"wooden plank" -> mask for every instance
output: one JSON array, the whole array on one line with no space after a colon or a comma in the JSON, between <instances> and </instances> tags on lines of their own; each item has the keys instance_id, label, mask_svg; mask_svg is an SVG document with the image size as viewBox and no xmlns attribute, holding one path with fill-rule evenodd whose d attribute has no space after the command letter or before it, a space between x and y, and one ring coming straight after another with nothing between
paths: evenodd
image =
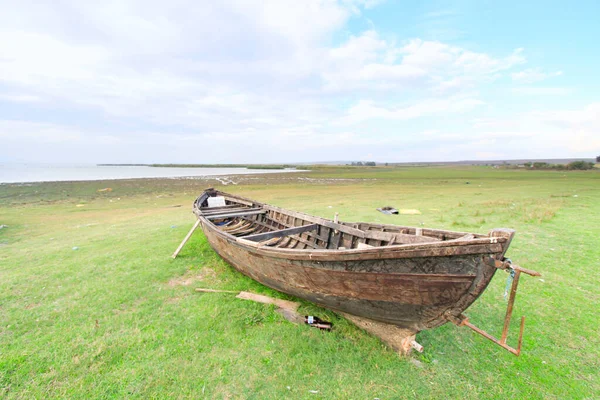
<instances>
[{"instance_id":1,"label":"wooden plank","mask_svg":"<svg viewBox=\"0 0 600 400\"><path fill-rule=\"evenodd\" d=\"M267 296L255 294L253 293L242 291L235 297L242 299L268 304L273 304L281 308L295 311L300 305L300 303L296 302L279 299L272 298Z\"/></svg>"},{"instance_id":2,"label":"wooden plank","mask_svg":"<svg viewBox=\"0 0 600 400\"><path fill-rule=\"evenodd\" d=\"M254 206L254 203L251 201L244 199L238 198L228 195L224 195L222 196L226 199L225 200L235 203L242 204L249 206Z\"/></svg>"},{"instance_id":3,"label":"wooden plank","mask_svg":"<svg viewBox=\"0 0 600 400\"><path fill-rule=\"evenodd\" d=\"M356 316L346 313L341 313L344 317L359 327L373 335L378 337L387 345L394 350L398 352L399 356L404 357L408 356L413 348L419 352L423 352L423 347L415 341L417 331L409 329L401 328L397 326Z\"/></svg>"},{"instance_id":4,"label":"wooden plank","mask_svg":"<svg viewBox=\"0 0 600 400\"><path fill-rule=\"evenodd\" d=\"M258 242L259 241L270 239L272 238L285 236L299 234L308 231L316 230L318 226L317 224L310 224L312 225L307 225L291 228L284 229L262 233L247 236L243 237L244 239Z\"/></svg>"},{"instance_id":5,"label":"wooden plank","mask_svg":"<svg viewBox=\"0 0 600 400\"><path fill-rule=\"evenodd\" d=\"M424 236L419 236L407 234L386 232L390 234L394 237L394 244L406 244L425 243L438 242L442 240L436 237Z\"/></svg>"},{"instance_id":6,"label":"wooden plank","mask_svg":"<svg viewBox=\"0 0 600 400\"><path fill-rule=\"evenodd\" d=\"M317 227L315 231L315 235L308 235L308 232L306 235L308 240L314 245L311 247L315 248L319 248L317 241L318 242L317 236L321 227L321 225L317 225Z\"/></svg>"},{"instance_id":7,"label":"wooden plank","mask_svg":"<svg viewBox=\"0 0 600 400\"><path fill-rule=\"evenodd\" d=\"M179 253L182 249L193 233L197 228L199 226L200 222L201 221L197 220L193 226L174 253L173 252L172 258L176 258Z\"/></svg>"},{"instance_id":8,"label":"wooden plank","mask_svg":"<svg viewBox=\"0 0 600 400\"><path fill-rule=\"evenodd\" d=\"M201 212L202 211L209 210L220 210L222 209L237 208L241 206L238 204L230 204L228 205L227 205L219 207L200 207Z\"/></svg>"},{"instance_id":9,"label":"wooden plank","mask_svg":"<svg viewBox=\"0 0 600 400\"><path fill-rule=\"evenodd\" d=\"M314 249L320 249L320 248L303 238L297 235L291 235L290 237L295 240L307 246L304 247L310 247Z\"/></svg>"},{"instance_id":10,"label":"wooden plank","mask_svg":"<svg viewBox=\"0 0 600 400\"><path fill-rule=\"evenodd\" d=\"M244 220L237 220L237 222L233 222L233 221L226 225L219 225L218 228L220 230L228 233L232 231L236 230L248 223L250 221Z\"/></svg>"},{"instance_id":11,"label":"wooden plank","mask_svg":"<svg viewBox=\"0 0 600 400\"><path fill-rule=\"evenodd\" d=\"M359 228L363 230L367 230L371 227L383 227L388 233L399 233L413 235L416 233L416 227L411 227L398 225L365 223L363 222ZM450 239L455 239L470 233L469 232L451 231L445 230L421 228L423 236L428 236L443 239L444 236ZM475 238L481 238L486 237L489 235L473 234ZM350 226L355 226L351 223L341 222L342 224Z\"/></svg>"},{"instance_id":12,"label":"wooden plank","mask_svg":"<svg viewBox=\"0 0 600 400\"><path fill-rule=\"evenodd\" d=\"M282 240L281 236L276 238L273 238L259 242L260 245L263 246L269 246L273 247L274 246Z\"/></svg>"},{"instance_id":13,"label":"wooden plank","mask_svg":"<svg viewBox=\"0 0 600 400\"><path fill-rule=\"evenodd\" d=\"M252 226L252 223L249 221L244 221L246 220L242 221L241 221L233 226L229 229L221 229L222 231L233 235L234 234L245 230Z\"/></svg>"},{"instance_id":14,"label":"wooden plank","mask_svg":"<svg viewBox=\"0 0 600 400\"><path fill-rule=\"evenodd\" d=\"M249 210L257 210L255 209L251 209L247 207L243 207L239 206L241 207L232 208L230 209L210 211L208 210L202 211L202 215L207 216L220 214L227 213L241 212Z\"/></svg>"},{"instance_id":15,"label":"wooden plank","mask_svg":"<svg viewBox=\"0 0 600 400\"><path fill-rule=\"evenodd\" d=\"M362 238L372 239L389 242L393 240L397 243L425 243L438 241L440 240L432 237L424 236L419 237L412 235L404 235L391 232L365 231L345 225L341 223L337 223L321 218L289 210L285 210L269 205L263 206L267 209L283 213L302 220L318 224L335 230Z\"/></svg>"},{"instance_id":16,"label":"wooden plank","mask_svg":"<svg viewBox=\"0 0 600 400\"><path fill-rule=\"evenodd\" d=\"M336 240L335 249L339 249L337 248L341 247L342 242L344 233L342 232L338 232Z\"/></svg>"},{"instance_id":17,"label":"wooden plank","mask_svg":"<svg viewBox=\"0 0 600 400\"><path fill-rule=\"evenodd\" d=\"M294 218L298 218L308 222L316 223L324 226L361 237L364 237L365 232L341 224L337 224L329 220L289 210L285 210L274 206L268 205L264 205L264 208L270 210L283 213L284 214Z\"/></svg>"},{"instance_id":18,"label":"wooden plank","mask_svg":"<svg viewBox=\"0 0 600 400\"><path fill-rule=\"evenodd\" d=\"M275 247L280 248L287 248L287 247L290 243L292 239L292 237L285 237L287 238L283 238L283 240Z\"/></svg>"},{"instance_id":19,"label":"wooden plank","mask_svg":"<svg viewBox=\"0 0 600 400\"><path fill-rule=\"evenodd\" d=\"M505 228L499 228L489 231L489 238L504 238L506 241L504 245L504 249L502 253L496 256L497 259L502 259L512 240L514 238L515 232L514 230Z\"/></svg>"},{"instance_id":20,"label":"wooden plank","mask_svg":"<svg viewBox=\"0 0 600 400\"><path fill-rule=\"evenodd\" d=\"M206 216L205 218L209 220L228 218L246 216L250 215L263 214L267 212L266 210L262 209L253 209L251 210L242 212L232 213L228 213L212 215Z\"/></svg>"},{"instance_id":21,"label":"wooden plank","mask_svg":"<svg viewBox=\"0 0 600 400\"><path fill-rule=\"evenodd\" d=\"M282 222L281 220L277 220L271 219L267 216L266 218L266 222L254 221L256 223L262 226L264 226L274 230L278 230L288 228L294 228L294 226L290 226L288 222ZM308 237L312 237L320 240L326 243L326 237L324 238L318 235L318 233L313 231L305 232ZM320 246L316 243L314 248L325 248L326 245Z\"/></svg>"},{"instance_id":22,"label":"wooden plank","mask_svg":"<svg viewBox=\"0 0 600 400\"><path fill-rule=\"evenodd\" d=\"M253 234L255 232L261 227L254 224L246 229L232 233L231 234L233 235L241 238L242 237L245 235Z\"/></svg>"},{"instance_id":23,"label":"wooden plank","mask_svg":"<svg viewBox=\"0 0 600 400\"><path fill-rule=\"evenodd\" d=\"M273 248L269 247L262 247L256 251L265 256L272 256L284 257L289 260L306 260L310 258L311 261L354 261L372 259L391 259L431 257L440 257L479 254L495 254L502 251L502 243L492 244L479 244L469 243L468 247L457 242L447 242L438 242L425 246L418 244L395 246L376 247L368 249L347 249L343 250L333 249L319 249L310 251L310 257L308 253L293 251L294 249L278 247ZM446 245L443 247L434 246L442 243ZM258 246L255 242L248 241L247 244L255 244Z\"/></svg>"}]
</instances>

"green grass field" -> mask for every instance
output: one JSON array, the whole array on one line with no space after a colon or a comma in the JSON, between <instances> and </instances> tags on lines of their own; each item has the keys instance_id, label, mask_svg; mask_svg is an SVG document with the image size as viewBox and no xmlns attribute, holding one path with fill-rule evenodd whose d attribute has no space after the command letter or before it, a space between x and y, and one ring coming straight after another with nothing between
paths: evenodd
<instances>
[{"instance_id":1,"label":"green grass field","mask_svg":"<svg viewBox=\"0 0 600 400\"><path fill-rule=\"evenodd\" d=\"M518 358L466 329L448 324L416 336L426 351L403 360L375 339L329 311L304 302L301 311L331 320L336 328L330 333L288 323L270 306L240 300L229 294L199 294L194 287L246 290L289 299L237 273L213 252L199 230L175 261L169 257L194 222L190 204L205 186L221 187L218 182L180 179L14 185L0 185L0 225L8 225L0 230L0 398L153 398L318 399L479 398L600 399L600 273L600 172L579 172L506 170L480 167L432 168L325 168L308 172L243 178L221 189L287 208L331 218L338 211L341 220L382 222L486 233L490 228L507 227L518 230L508 255L517 264L542 272L542 279L522 276L509 342L515 347L520 315L527 315L523 354ZM483 296L466 313L475 324L498 336L507 304L503 298L506 274L499 271ZM421 215L386 216L377 212L375 207L419 208Z\"/></svg>"}]
</instances>

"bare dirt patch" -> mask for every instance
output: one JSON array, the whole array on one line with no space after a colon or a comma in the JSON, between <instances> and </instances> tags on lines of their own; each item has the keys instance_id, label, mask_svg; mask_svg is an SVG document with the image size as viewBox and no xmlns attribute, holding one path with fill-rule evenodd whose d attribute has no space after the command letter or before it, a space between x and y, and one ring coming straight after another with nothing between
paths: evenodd
<instances>
[{"instance_id":1,"label":"bare dirt patch","mask_svg":"<svg viewBox=\"0 0 600 400\"><path fill-rule=\"evenodd\" d=\"M196 282L202 281L208 279L212 279L216 278L216 272L212 269L204 267L198 272L194 271L188 271L185 275L171 279L168 283L168 286L172 287L181 286L188 286Z\"/></svg>"}]
</instances>

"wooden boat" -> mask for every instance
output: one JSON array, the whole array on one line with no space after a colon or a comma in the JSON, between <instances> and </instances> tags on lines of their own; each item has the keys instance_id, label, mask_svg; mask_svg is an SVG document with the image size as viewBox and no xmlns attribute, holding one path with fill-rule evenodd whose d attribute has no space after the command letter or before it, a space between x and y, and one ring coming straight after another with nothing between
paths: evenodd
<instances>
[{"instance_id":1,"label":"wooden boat","mask_svg":"<svg viewBox=\"0 0 600 400\"><path fill-rule=\"evenodd\" d=\"M344 222L322 218L284 209L215 190L210 188L196 199L193 210L212 248L223 258L242 273L271 288L309 301L330 309L407 329L415 332L436 327L448 322L466 321L461 313L478 298L488 285L497 269L511 268L503 258L515 233L511 229L493 229L486 235L472 233L381 224Z\"/></svg>"}]
</instances>

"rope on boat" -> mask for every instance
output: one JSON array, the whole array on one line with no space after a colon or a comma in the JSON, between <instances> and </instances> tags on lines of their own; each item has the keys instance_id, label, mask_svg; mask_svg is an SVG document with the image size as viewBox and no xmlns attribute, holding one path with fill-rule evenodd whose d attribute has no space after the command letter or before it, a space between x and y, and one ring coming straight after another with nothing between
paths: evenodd
<instances>
[{"instance_id":1,"label":"rope on boat","mask_svg":"<svg viewBox=\"0 0 600 400\"><path fill-rule=\"evenodd\" d=\"M504 297L504 300L507 300L507 297L513 281L515 276L515 270L512 268L506 269L508 273L509 271L509 276L507 277L505 289L503 297ZM510 264L512 263L510 259L506 258L504 261L508 262Z\"/></svg>"}]
</instances>

